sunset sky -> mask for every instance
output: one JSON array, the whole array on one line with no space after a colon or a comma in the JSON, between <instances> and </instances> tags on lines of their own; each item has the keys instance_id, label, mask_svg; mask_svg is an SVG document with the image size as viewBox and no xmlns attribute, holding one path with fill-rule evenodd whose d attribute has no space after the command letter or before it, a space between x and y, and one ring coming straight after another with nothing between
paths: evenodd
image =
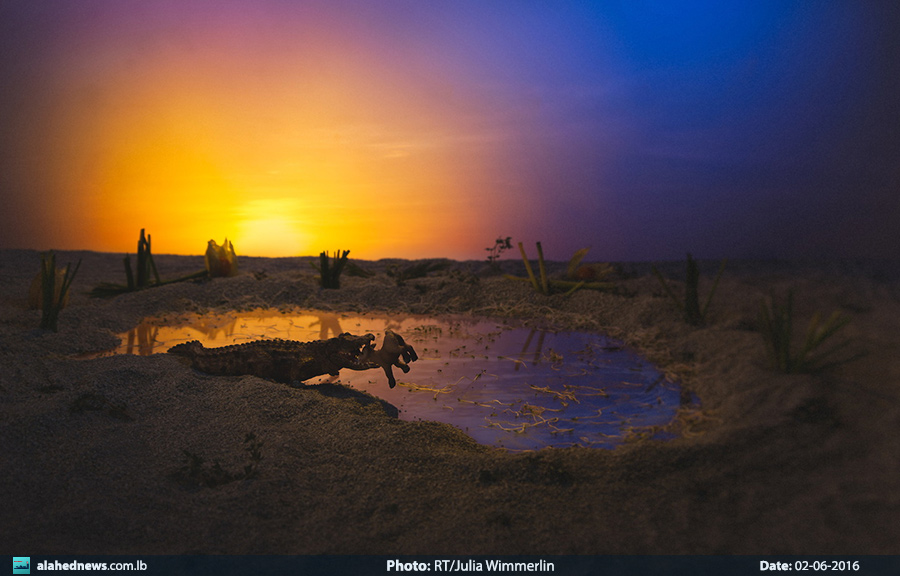
<instances>
[{"instance_id":1,"label":"sunset sky","mask_svg":"<svg viewBox=\"0 0 900 576\"><path fill-rule=\"evenodd\" d=\"M0 248L77 249L133 253L141 227L152 233L154 253L202 254L209 239L233 241L238 254L269 256L307 255L343 248L364 259L440 257L482 259L497 236L544 246L549 258L563 259L587 245L594 260L678 259L690 250L696 257L900 257L900 4L891 0L694 2L623 0L593 2L471 1L257 1L0 0Z\"/></svg>"}]
</instances>

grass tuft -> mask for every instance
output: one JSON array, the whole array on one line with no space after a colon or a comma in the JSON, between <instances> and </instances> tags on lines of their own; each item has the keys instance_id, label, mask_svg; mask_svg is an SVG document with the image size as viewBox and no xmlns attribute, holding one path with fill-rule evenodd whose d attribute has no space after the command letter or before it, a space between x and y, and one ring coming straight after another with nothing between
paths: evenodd
<instances>
[{"instance_id":1,"label":"grass tuft","mask_svg":"<svg viewBox=\"0 0 900 576\"><path fill-rule=\"evenodd\" d=\"M151 271L156 284L161 284L160 278L153 259L151 251L151 238L149 234L145 235L145 230L141 228L139 240L137 246L137 269L136 288L141 289L150 286L150 281ZM126 257L126 264L130 277L130 267Z\"/></svg>"},{"instance_id":2,"label":"grass tuft","mask_svg":"<svg viewBox=\"0 0 900 576\"><path fill-rule=\"evenodd\" d=\"M565 292L565 296L571 294L581 288L600 290L614 289L614 285L610 282L589 281L585 280L578 281L549 279L548 277L541 243L537 241L539 280L535 275L522 243L518 242L518 246L528 277L524 278L510 275L504 275L510 279L530 282L535 291L544 295L560 292ZM575 272L579 268L579 264L589 249L586 248L575 252L568 265L568 269L572 274L578 276ZM612 270L607 267L598 270L603 270L595 277L601 277Z\"/></svg>"},{"instance_id":3,"label":"grass tuft","mask_svg":"<svg viewBox=\"0 0 900 576\"><path fill-rule=\"evenodd\" d=\"M699 326L706 322L707 313L727 263L727 259L722 260L720 267L703 307L699 303L699 280L700 276L698 264L688 252L686 264L686 276L684 300L679 299L670 288L662 275L654 265L651 270L662 286L665 292L682 312L687 323L694 326Z\"/></svg>"},{"instance_id":4,"label":"grass tuft","mask_svg":"<svg viewBox=\"0 0 900 576\"><path fill-rule=\"evenodd\" d=\"M759 322L759 330L765 342L772 366L777 371L789 374L796 373L816 373L860 358L863 354L848 352L848 340L833 343L833 337L850 322L850 318L835 310L823 323L820 315L817 311L810 320L802 346L796 350L793 344L793 291L789 291L785 304L777 303L773 297L768 307L764 301L760 303ZM832 346L824 347L826 342L832 342Z\"/></svg>"},{"instance_id":5,"label":"grass tuft","mask_svg":"<svg viewBox=\"0 0 900 576\"><path fill-rule=\"evenodd\" d=\"M343 270L347 263L347 258L350 251L346 250L342 252L339 250L334 253L333 262L330 262L326 251L320 252L320 264L310 263L314 268L320 272L320 285L326 289L338 289L340 286L340 277Z\"/></svg>"},{"instance_id":6,"label":"grass tuft","mask_svg":"<svg viewBox=\"0 0 900 576\"><path fill-rule=\"evenodd\" d=\"M66 266L61 285L57 291L56 276L55 254L51 251L41 255L42 264L41 273L42 313L40 328L58 332L58 317L60 310L64 307L71 284L81 264L81 260L76 264L75 269L71 271L71 265Z\"/></svg>"}]
</instances>

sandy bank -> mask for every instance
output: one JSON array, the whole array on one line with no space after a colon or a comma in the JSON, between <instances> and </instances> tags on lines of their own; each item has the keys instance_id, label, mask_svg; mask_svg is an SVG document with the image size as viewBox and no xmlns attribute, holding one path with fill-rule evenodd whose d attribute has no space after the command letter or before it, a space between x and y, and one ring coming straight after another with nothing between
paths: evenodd
<instances>
[{"instance_id":1,"label":"sandy bank","mask_svg":"<svg viewBox=\"0 0 900 576\"><path fill-rule=\"evenodd\" d=\"M66 252L57 255L60 265L83 258L69 307L61 313L59 334L38 331L39 312L26 309L28 285L40 266L36 251L1 251L0 256L0 444L6 457L0 463L3 540L11 552L176 554L181 553L585 553L900 553L900 441L900 280L894 267L857 264L807 265L731 262L722 280L706 327L686 326L645 264L623 264L616 294L586 291L544 298L523 284L487 272L482 263L462 263L399 287L384 272L393 262L359 262L376 275L370 278L344 277L340 290L320 290L307 259L242 258L239 277L174 284L100 301L84 294L99 282L123 282L121 255ZM701 398L703 410L683 417L683 437L670 442L636 441L611 451L576 448L514 455L479 445L451 426L391 419L380 406L285 386L253 377L213 377L193 371L169 355L77 359L78 354L106 349L145 316L194 311L246 309L258 307L513 317L610 334L632 344ZM822 375L779 375L768 369L760 335L754 331L759 299L794 288L800 328L814 311L840 310L853 318L844 333L867 357ZM161 276L172 278L203 269L201 257L156 256ZM253 474L211 487L195 482L217 462L234 477L251 465ZM716 263L708 263L700 293L707 291ZM248 433L261 443L261 459L253 459ZM681 263L664 266L673 279L681 276ZM521 275L520 263L508 261L506 270Z\"/></svg>"}]
</instances>

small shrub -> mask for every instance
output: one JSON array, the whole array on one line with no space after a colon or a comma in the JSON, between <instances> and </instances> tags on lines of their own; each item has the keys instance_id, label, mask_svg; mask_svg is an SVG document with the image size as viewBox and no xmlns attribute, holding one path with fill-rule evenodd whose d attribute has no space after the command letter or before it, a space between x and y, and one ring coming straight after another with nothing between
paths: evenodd
<instances>
[{"instance_id":1,"label":"small shrub","mask_svg":"<svg viewBox=\"0 0 900 576\"><path fill-rule=\"evenodd\" d=\"M493 266L496 266L496 263L504 252L512 248L511 241L511 237L507 236L506 238L498 237L493 246L485 248L488 253L487 261Z\"/></svg>"},{"instance_id":2,"label":"small shrub","mask_svg":"<svg viewBox=\"0 0 900 576\"><path fill-rule=\"evenodd\" d=\"M320 285L326 289L338 289L340 286L340 277L343 270L347 263L347 258L350 251L346 250L342 252L339 250L334 253L333 262L330 262L326 251L320 253L320 261L319 266L312 262L312 266L320 273Z\"/></svg>"}]
</instances>

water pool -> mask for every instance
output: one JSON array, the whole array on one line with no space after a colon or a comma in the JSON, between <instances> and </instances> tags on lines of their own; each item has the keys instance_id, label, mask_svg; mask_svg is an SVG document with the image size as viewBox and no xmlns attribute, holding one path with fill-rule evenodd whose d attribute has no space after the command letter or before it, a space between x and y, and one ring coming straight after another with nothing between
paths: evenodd
<instances>
[{"instance_id":1,"label":"water pool","mask_svg":"<svg viewBox=\"0 0 900 576\"><path fill-rule=\"evenodd\" d=\"M278 338L303 341L333 337L343 332L374 334L379 347L385 330L394 330L414 346L420 358L406 375L395 371L399 384L391 390L381 370L358 372L344 369L338 377L320 377L304 383L338 382L369 393L397 406L401 419L441 421L456 426L479 442L516 451L577 445L611 449L636 432L666 437L660 430L673 421L680 406L690 401L677 384L668 380L647 361L618 342L594 333L550 330L497 320L375 314L343 314L328 312L261 310L212 315L194 315L149 319L122 336L122 343L113 353L149 354L162 353L175 344L196 339L209 348L254 340Z\"/></svg>"}]
</instances>

